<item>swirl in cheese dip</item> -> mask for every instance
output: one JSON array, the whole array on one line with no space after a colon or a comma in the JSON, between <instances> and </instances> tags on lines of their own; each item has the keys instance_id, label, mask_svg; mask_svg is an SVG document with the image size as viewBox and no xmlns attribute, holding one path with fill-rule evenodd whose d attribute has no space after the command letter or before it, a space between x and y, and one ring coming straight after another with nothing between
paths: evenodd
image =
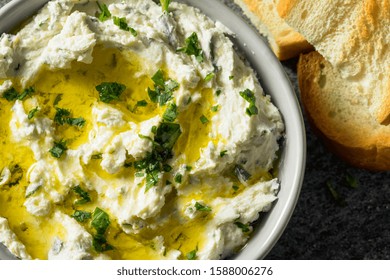
<instances>
[{"instance_id":1,"label":"swirl in cheese dip","mask_svg":"<svg viewBox=\"0 0 390 280\"><path fill-rule=\"evenodd\" d=\"M1 34L0 41L0 132L0 241L16 256L23 259L215 259L226 258L241 249L247 241L260 212L269 210L279 188L274 168L284 127L280 113L264 93L253 71L238 57L229 38L233 34L218 22L213 22L198 10L175 2L163 7L150 0L100 1L52 0L15 34Z\"/></svg>"}]
</instances>

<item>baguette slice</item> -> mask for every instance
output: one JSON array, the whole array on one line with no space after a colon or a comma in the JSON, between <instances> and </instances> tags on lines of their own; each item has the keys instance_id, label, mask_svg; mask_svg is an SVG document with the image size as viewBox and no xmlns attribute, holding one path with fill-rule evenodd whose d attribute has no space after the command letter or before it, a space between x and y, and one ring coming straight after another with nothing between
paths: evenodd
<instances>
[{"instance_id":1,"label":"baguette slice","mask_svg":"<svg viewBox=\"0 0 390 280\"><path fill-rule=\"evenodd\" d=\"M374 114L378 122L384 125L390 124L390 28L390 0L319 0L315 1L299 0L280 0L277 8L280 15L287 23L303 35L339 72L342 77L350 81L359 81L365 89L367 95L371 96L369 107L370 111Z\"/></svg>"},{"instance_id":2,"label":"baguette slice","mask_svg":"<svg viewBox=\"0 0 390 280\"><path fill-rule=\"evenodd\" d=\"M390 170L390 126L386 126L380 125L368 110L368 101L371 97L364 94L364 87L358 82L351 82L343 79L330 63L325 60L318 52L313 52L301 56L298 63L297 71L302 103L309 121L315 132L321 136L329 149L351 164L357 167L374 170Z\"/></svg>"},{"instance_id":3,"label":"baguette slice","mask_svg":"<svg viewBox=\"0 0 390 280\"><path fill-rule=\"evenodd\" d=\"M286 60L297 56L301 53L313 50L313 47L305 40L303 36L295 31L282 20L278 14L276 7L277 0L234 0L235 3L241 7L244 13L263 36L267 37L269 43L273 51L279 60Z\"/></svg>"}]
</instances>

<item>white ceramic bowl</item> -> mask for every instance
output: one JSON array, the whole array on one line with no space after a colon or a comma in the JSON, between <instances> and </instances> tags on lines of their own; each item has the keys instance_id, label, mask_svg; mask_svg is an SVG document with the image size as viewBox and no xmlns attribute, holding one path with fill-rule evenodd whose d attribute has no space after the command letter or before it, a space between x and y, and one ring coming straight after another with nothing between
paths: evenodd
<instances>
[{"instance_id":1,"label":"white ceramic bowl","mask_svg":"<svg viewBox=\"0 0 390 280\"><path fill-rule=\"evenodd\" d=\"M248 243L233 259L262 259L270 251L285 229L294 210L300 191L304 175L306 156L306 144L305 133L302 115L296 96L281 65L262 38L237 15L233 11L217 0L181 0L179 1L198 8L211 18L222 23L236 34L236 45L246 56L246 58L258 74L261 83L266 93L271 95L273 102L279 109L283 116L286 128L286 140L284 144L279 175L281 186L277 201L270 212L266 213L256 227L252 237ZM32 1L18 0L13 0L0 10L0 33L7 32L34 13L48 1L46 0L36 0ZM0 259L10 258L3 246L0 246Z\"/></svg>"}]
</instances>

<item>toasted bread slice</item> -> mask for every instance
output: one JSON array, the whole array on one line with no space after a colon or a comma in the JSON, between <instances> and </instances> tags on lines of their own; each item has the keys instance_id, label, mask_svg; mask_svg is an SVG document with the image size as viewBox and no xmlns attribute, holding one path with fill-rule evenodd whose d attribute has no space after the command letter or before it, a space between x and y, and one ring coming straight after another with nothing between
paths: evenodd
<instances>
[{"instance_id":1,"label":"toasted bread slice","mask_svg":"<svg viewBox=\"0 0 390 280\"><path fill-rule=\"evenodd\" d=\"M365 93L364 86L359 82L352 82L342 78L337 70L317 52L312 52L300 57L297 69L301 98L307 117L315 131L324 139L326 144L332 151L351 164L358 167L374 170L390 170L390 126L380 125L368 109L370 96Z\"/></svg>"},{"instance_id":2,"label":"toasted bread slice","mask_svg":"<svg viewBox=\"0 0 390 280\"><path fill-rule=\"evenodd\" d=\"M365 94L371 97L368 108L373 113L380 124L386 125L390 124L390 33L389 29L390 23L390 0L366 0L354 1L336 0L332 1L326 0L311 1L303 0L280 0L277 8L280 15L287 23L299 32L333 65L344 79L352 82L359 81L365 90Z\"/></svg>"},{"instance_id":3,"label":"toasted bread slice","mask_svg":"<svg viewBox=\"0 0 390 280\"><path fill-rule=\"evenodd\" d=\"M280 17L276 9L276 0L234 0L235 3L241 7L244 13L251 21L261 34L267 38L272 49L279 60L286 60L297 56L303 52L311 51L314 48L307 42L303 36L295 31L284 22Z\"/></svg>"}]
</instances>

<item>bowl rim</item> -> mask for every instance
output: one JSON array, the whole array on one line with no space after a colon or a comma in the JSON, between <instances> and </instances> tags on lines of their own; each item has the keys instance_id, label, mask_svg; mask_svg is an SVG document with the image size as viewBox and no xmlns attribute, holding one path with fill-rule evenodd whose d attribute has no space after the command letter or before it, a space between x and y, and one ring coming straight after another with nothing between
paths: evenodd
<instances>
[{"instance_id":1,"label":"bowl rim","mask_svg":"<svg viewBox=\"0 0 390 280\"><path fill-rule=\"evenodd\" d=\"M247 60L258 75L260 82L266 93L270 95L273 102L282 114L285 125L286 137L282 155L280 176L281 186L278 196L278 201L272 207L271 211L266 213L260 222L255 231L244 248L233 257L234 260L263 259L273 247L282 235L295 209L303 183L306 161L306 135L302 112L296 95L288 77L279 61L269 47L264 38L240 16L220 1L200 0L174 0L198 8L213 20L220 22L233 32L235 43L240 50L244 52ZM49 0L37 0L33 1L13 0L3 6L0 10L0 33L8 32L19 23L33 14ZM0 248L0 259L7 259L10 257ZM282 169L285 164L289 169Z\"/></svg>"}]
</instances>

